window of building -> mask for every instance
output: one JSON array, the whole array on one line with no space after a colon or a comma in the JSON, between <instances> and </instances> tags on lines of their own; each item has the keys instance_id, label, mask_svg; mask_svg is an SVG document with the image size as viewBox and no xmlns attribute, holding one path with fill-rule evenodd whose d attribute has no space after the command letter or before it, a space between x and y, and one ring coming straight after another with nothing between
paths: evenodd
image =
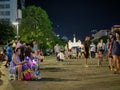
<instances>
[{"instance_id":1,"label":"window of building","mask_svg":"<svg viewBox=\"0 0 120 90\"><path fill-rule=\"evenodd\" d=\"M10 4L0 4L0 9L6 9L10 8Z\"/></svg>"},{"instance_id":2,"label":"window of building","mask_svg":"<svg viewBox=\"0 0 120 90\"><path fill-rule=\"evenodd\" d=\"M10 15L10 11L5 11L5 15L8 16Z\"/></svg>"},{"instance_id":3,"label":"window of building","mask_svg":"<svg viewBox=\"0 0 120 90\"><path fill-rule=\"evenodd\" d=\"M6 4L5 7L6 8L10 8L10 4Z\"/></svg>"},{"instance_id":4,"label":"window of building","mask_svg":"<svg viewBox=\"0 0 120 90\"><path fill-rule=\"evenodd\" d=\"M1 1L11 1L9 0L0 0Z\"/></svg>"},{"instance_id":5,"label":"window of building","mask_svg":"<svg viewBox=\"0 0 120 90\"><path fill-rule=\"evenodd\" d=\"M3 9L4 8L4 4L0 4L0 9Z\"/></svg>"},{"instance_id":6,"label":"window of building","mask_svg":"<svg viewBox=\"0 0 120 90\"><path fill-rule=\"evenodd\" d=\"M9 16L10 15L10 11L0 11L0 16Z\"/></svg>"}]
</instances>

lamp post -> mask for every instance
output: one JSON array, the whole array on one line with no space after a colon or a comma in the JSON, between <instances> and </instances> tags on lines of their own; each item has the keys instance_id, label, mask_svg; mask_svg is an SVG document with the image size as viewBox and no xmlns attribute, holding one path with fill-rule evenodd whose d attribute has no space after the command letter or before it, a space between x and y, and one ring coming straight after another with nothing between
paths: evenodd
<instances>
[{"instance_id":1,"label":"lamp post","mask_svg":"<svg viewBox=\"0 0 120 90\"><path fill-rule=\"evenodd\" d=\"M16 26L17 36L17 40L18 42L19 32L19 22L15 22L11 23L15 26Z\"/></svg>"}]
</instances>

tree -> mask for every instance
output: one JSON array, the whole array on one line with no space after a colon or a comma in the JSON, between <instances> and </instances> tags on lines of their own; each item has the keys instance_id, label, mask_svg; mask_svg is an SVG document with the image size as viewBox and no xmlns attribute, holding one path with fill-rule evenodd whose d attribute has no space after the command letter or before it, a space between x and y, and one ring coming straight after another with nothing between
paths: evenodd
<instances>
[{"instance_id":1,"label":"tree","mask_svg":"<svg viewBox=\"0 0 120 90\"><path fill-rule=\"evenodd\" d=\"M46 12L46 11L39 7L31 6L28 7L24 9L23 10L23 18L21 22L20 28L20 32L21 40L26 42L30 42L34 40L35 40L40 44L42 44L46 42L46 38L52 39L51 38L52 35L53 37L52 30L52 23L48 17L47 13Z\"/></svg>"},{"instance_id":2,"label":"tree","mask_svg":"<svg viewBox=\"0 0 120 90\"><path fill-rule=\"evenodd\" d=\"M6 42L11 40L14 39L15 35L13 27L8 23L6 23L0 22L0 44L6 44Z\"/></svg>"}]
</instances>

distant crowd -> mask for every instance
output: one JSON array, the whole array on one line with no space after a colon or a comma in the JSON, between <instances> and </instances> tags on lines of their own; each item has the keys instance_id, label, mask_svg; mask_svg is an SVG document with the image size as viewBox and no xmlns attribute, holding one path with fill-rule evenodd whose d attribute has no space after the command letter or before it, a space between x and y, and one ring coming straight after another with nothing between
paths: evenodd
<instances>
[{"instance_id":1,"label":"distant crowd","mask_svg":"<svg viewBox=\"0 0 120 90\"><path fill-rule=\"evenodd\" d=\"M91 58L97 58L98 62L97 66L102 66L103 58L107 58L106 59L109 63L109 65L108 65L111 71L114 71L115 75L116 74L120 73L120 31L115 31L110 33L107 43L103 43L105 42L101 39L97 44L94 44L93 40L91 43L90 37L87 36L81 46L82 47L75 47L69 48L68 44L65 45L64 49L61 49L60 45L58 44L57 43L54 47L54 52L56 56L57 61L61 61L63 62L68 59L78 59L85 58L85 67L89 67L88 59ZM18 80L22 80L23 78L23 70L24 68L26 79L29 76L29 80L30 79L32 75L35 77L36 76L40 74L39 69L39 65L40 64L35 64L36 61L38 63L40 59L41 63L42 62L44 58L43 55L43 53L41 49L38 49L38 44L34 40L32 44L21 43L19 40L17 43L13 40L6 44L5 48L2 48L1 55L0 53L0 58L2 58L2 60L6 59L6 62L4 66L7 68L8 66L10 72L17 72ZM28 64L27 69L25 65L27 62ZM33 75L33 70L36 74L34 75ZM35 69L35 65L36 65L36 68L38 69ZM26 71L28 72L26 75ZM38 59L35 59L36 58ZM28 70L25 70L26 69ZM29 75L28 74L29 72Z\"/></svg>"},{"instance_id":2,"label":"distant crowd","mask_svg":"<svg viewBox=\"0 0 120 90\"><path fill-rule=\"evenodd\" d=\"M111 32L108 39L107 38L107 43L103 43L105 42L101 39L100 40L97 44L94 44L93 40L91 43L90 37L87 36L85 39L85 40L81 46L82 47L73 47L69 49L69 47L67 43L65 47L63 51L57 43L56 46L54 48L55 53L58 61L63 61L67 59L78 58L78 59L82 57L86 58L85 59L85 67L88 67L88 59L91 58L97 58L98 60L98 66L102 66L103 58L105 58L109 63L109 67L112 72L113 70L115 74L118 73L120 73L120 33L119 29L118 31Z\"/></svg>"}]
</instances>

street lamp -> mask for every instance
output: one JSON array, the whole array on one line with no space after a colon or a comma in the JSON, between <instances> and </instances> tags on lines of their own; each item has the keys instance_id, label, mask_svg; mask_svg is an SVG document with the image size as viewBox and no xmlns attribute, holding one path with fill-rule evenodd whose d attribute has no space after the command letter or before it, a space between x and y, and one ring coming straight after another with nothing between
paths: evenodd
<instances>
[{"instance_id":1,"label":"street lamp","mask_svg":"<svg viewBox=\"0 0 120 90\"><path fill-rule=\"evenodd\" d=\"M18 42L19 32L19 22L18 23L17 21L12 23L15 27L16 25L17 35L17 40Z\"/></svg>"}]
</instances>

